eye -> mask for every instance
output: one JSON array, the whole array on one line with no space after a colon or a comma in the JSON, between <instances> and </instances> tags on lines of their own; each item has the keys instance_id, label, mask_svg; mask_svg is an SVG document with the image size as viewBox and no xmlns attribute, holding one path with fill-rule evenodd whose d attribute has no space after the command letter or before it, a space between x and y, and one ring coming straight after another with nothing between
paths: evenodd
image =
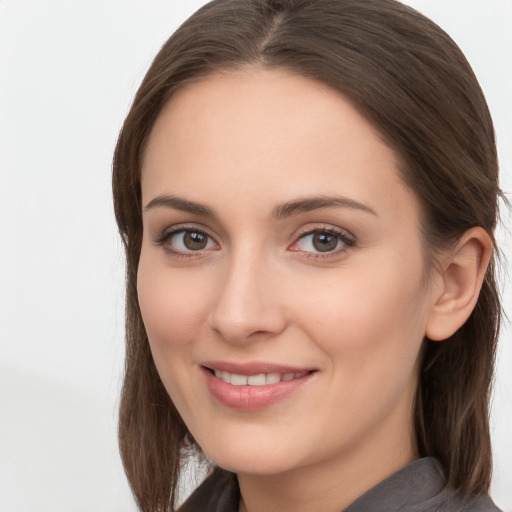
<instances>
[{"instance_id":1,"label":"eye","mask_svg":"<svg viewBox=\"0 0 512 512\"><path fill-rule=\"evenodd\" d=\"M343 232L333 229L318 229L309 231L301 235L297 242L291 247L291 250L298 251L302 251L308 253L322 253L326 254L339 252L348 247L351 247L355 245L355 240Z\"/></svg>"},{"instance_id":2,"label":"eye","mask_svg":"<svg viewBox=\"0 0 512 512\"><path fill-rule=\"evenodd\" d=\"M155 241L158 245L162 245L170 252L178 254L198 252L211 249L216 249L218 246L208 234L201 230L189 228L188 229L180 228L180 229L165 233Z\"/></svg>"}]
</instances>

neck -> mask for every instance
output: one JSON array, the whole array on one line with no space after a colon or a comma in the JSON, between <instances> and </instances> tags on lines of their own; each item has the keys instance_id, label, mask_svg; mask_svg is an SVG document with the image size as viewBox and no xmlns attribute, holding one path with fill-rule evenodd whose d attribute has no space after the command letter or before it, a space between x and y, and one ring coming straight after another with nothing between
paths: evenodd
<instances>
[{"instance_id":1,"label":"neck","mask_svg":"<svg viewBox=\"0 0 512 512\"><path fill-rule=\"evenodd\" d=\"M392 433L387 429L381 430L370 443L366 440L364 447L355 446L340 455L327 460L323 459L321 464L311 464L282 473L265 475L237 474L242 497L239 512L304 512L314 510L318 512L339 512L345 509L359 497L380 482L417 458L412 432L397 431L395 427ZM410 439L409 443L404 443L404 439Z\"/></svg>"}]
</instances>

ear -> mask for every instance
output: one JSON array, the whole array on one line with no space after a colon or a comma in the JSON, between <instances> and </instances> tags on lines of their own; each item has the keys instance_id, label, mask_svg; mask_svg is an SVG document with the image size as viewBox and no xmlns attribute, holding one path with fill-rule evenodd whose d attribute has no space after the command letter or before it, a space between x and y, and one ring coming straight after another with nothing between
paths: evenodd
<instances>
[{"instance_id":1,"label":"ear","mask_svg":"<svg viewBox=\"0 0 512 512\"><path fill-rule=\"evenodd\" d=\"M425 336L434 341L445 340L455 333L466 321L476 305L492 252L492 240L482 227L475 227L466 231L454 248L441 257L442 268L440 277L442 282L441 293L438 293L429 315L427 322Z\"/></svg>"}]
</instances>

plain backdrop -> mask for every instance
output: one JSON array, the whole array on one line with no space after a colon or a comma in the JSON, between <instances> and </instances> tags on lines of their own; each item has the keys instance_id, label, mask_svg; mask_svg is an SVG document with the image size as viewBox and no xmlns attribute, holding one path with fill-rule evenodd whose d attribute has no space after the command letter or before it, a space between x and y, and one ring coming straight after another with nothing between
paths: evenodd
<instances>
[{"instance_id":1,"label":"plain backdrop","mask_svg":"<svg viewBox=\"0 0 512 512\"><path fill-rule=\"evenodd\" d=\"M116 417L123 362L123 256L113 220L110 183L111 156L118 132L140 81L154 54L175 28L205 1L150 0L0 0L0 512L130 512L136 510L118 456L116 440ZM512 191L512 0L408 0L409 4L431 17L453 37L466 54L480 80L495 121L505 191ZM492 416L495 469L492 494L499 507L512 512L512 330L506 322L501 339ZM512 316L512 296L505 268L503 279L505 308ZM512 254L511 236L502 227L498 234L505 253ZM504 226L510 225L510 216L504 214Z\"/></svg>"}]
</instances>

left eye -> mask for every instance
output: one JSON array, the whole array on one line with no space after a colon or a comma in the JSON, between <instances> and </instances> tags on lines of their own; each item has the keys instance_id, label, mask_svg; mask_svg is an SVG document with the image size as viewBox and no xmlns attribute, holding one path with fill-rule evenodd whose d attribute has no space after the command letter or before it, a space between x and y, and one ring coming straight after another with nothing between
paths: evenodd
<instances>
[{"instance_id":1,"label":"left eye","mask_svg":"<svg viewBox=\"0 0 512 512\"><path fill-rule=\"evenodd\" d=\"M341 233L326 231L315 231L313 232L307 233L301 236L296 244L298 250L306 252L311 252L324 253L333 252L340 249L344 246L352 246L354 242Z\"/></svg>"},{"instance_id":2,"label":"left eye","mask_svg":"<svg viewBox=\"0 0 512 512\"><path fill-rule=\"evenodd\" d=\"M182 252L200 251L216 247L216 245L212 239L205 233L201 231L188 229L186 230L181 230L174 233L168 238L168 243L175 249Z\"/></svg>"}]
</instances>

